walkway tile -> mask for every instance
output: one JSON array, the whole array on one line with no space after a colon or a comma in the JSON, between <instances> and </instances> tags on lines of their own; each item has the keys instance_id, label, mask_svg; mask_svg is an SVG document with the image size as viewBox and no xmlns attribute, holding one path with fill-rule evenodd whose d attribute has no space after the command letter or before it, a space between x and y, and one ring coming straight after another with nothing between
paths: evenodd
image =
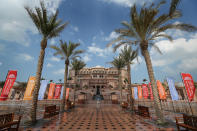
<instances>
[{"instance_id":1,"label":"walkway tile","mask_svg":"<svg viewBox=\"0 0 197 131\"><path fill-rule=\"evenodd\" d=\"M89 104L81 106L75 108L75 109L70 112L68 112L55 116L49 121L40 125L40 124L30 128L22 129L20 130L31 131L82 131L161 131L171 131L175 130L173 128L165 129L160 129L151 124L144 122L143 118L136 115L132 115L127 112L123 112L118 105L101 105L99 106L95 104Z\"/></svg>"}]
</instances>

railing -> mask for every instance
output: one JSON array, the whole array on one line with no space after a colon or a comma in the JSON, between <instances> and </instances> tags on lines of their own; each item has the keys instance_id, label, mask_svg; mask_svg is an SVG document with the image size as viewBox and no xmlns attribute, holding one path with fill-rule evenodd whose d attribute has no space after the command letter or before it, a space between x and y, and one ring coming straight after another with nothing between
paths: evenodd
<instances>
[{"instance_id":1,"label":"railing","mask_svg":"<svg viewBox=\"0 0 197 131\"><path fill-rule=\"evenodd\" d=\"M181 100L175 101L167 100L169 101L161 101L161 107L163 111L168 111L178 113L184 113L192 115L193 113L193 115L197 115L197 102L190 102L189 104L189 102L185 100ZM142 105L152 108L154 108L154 102L151 100L135 100L135 105Z\"/></svg>"},{"instance_id":2,"label":"railing","mask_svg":"<svg viewBox=\"0 0 197 131\"><path fill-rule=\"evenodd\" d=\"M23 124L27 121L31 120L30 116L32 105L32 100L8 100L6 101L0 101L0 114L11 113L12 113L23 115L21 123ZM37 119L39 119L43 117L44 107L47 105L53 105L60 106L61 104L61 100L57 99L57 100L52 99L54 100L44 100L38 101L37 110Z\"/></svg>"}]
</instances>

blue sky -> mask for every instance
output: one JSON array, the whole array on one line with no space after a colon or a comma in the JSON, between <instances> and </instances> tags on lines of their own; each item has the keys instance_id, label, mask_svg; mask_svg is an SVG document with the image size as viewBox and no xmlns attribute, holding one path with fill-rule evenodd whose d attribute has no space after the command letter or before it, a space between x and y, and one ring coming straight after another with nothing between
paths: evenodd
<instances>
[{"instance_id":1,"label":"blue sky","mask_svg":"<svg viewBox=\"0 0 197 131\"><path fill-rule=\"evenodd\" d=\"M110 67L110 66L107 62L111 61L116 54L112 53L112 48L106 48L106 44L118 35L112 31L115 29L121 27L120 22L124 20L129 21L129 14L130 8L136 1L139 8L146 1L147 3L158 2L158 0L45 0L49 12L54 13L55 9L59 8L59 18L65 21L69 21L69 24L59 37L49 40L46 52L42 76L43 77L50 80L52 79L56 82L64 77L64 62L57 57L53 56L54 51L48 47L51 45L58 45L60 39L65 41L80 42L81 44L80 48L87 51L82 55L82 59L87 63L87 67L99 66ZM18 70L18 74L17 81L27 81L29 76L35 75L40 46L41 37L24 9L24 5L28 5L33 8L34 6L39 5L39 0L1 0L0 11L0 58L0 81L5 80L6 75L8 70ZM174 77L176 81L181 81L180 76L180 72L186 72L191 73L195 81L197 81L197 56L196 52L197 48L197 32L191 33L182 32L173 30L166 32L175 38L172 43L163 39L157 40L156 42L164 54L162 56L152 49L150 51L156 78L162 81L168 76ZM183 13L183 17L173 22L185 22L197 26L197 17L195 16L197 1L195 0L182 0L182 1L179 7ZM148 76L146 66L143 57L139 56L140 63L132 64L132 83L142 82L144 78L148 79ZM161 8L161 13L166 12L169 6L169 3Z\"/></svg>"}]
</instances>

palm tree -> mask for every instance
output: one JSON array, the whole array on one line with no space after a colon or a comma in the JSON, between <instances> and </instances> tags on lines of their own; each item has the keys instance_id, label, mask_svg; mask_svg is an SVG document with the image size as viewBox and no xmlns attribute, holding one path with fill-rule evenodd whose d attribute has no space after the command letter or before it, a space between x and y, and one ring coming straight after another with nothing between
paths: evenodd
<instances>
[{"instance_id":1,"label":"palm tree","mask_svg":"<svg viewBox=\"0 0 197 131\"><path fill-rule=\"evenodd\" d=\"M77 79L78 73L81 69L85 67L86 65L83 61L75 59L74 59L71 64L72 68L71 66L72 70L76 71L75 72L75 79L76 87L74 89L74 104L75 102L75 89L77 86L77 82L78 84Z\"/></svg>"},{"instance_id":2,"label":"palm tree","mask_svg":"<svg viewBox=\"0 0 197 131\"><path fill-rule=\"evenodd\" d=\"M121 98L120 98L122 102L122 85L121 73L121 69L123 69L126 65L125 60L124 62L124 58L123 60L119 55L118 57L114 57L113 61L109 63L112 65L116 68L117 68L118 72L118 87L121 91L121 95L120 96Z\"/></svg>"},{"instance_id":3,"label":"palm tree","mask_svg":"<svg viewBox=\"0 0 197 131\"><path fill-rule=\"evenodd\" d=\"M134 106L134 101L132 97L132 93L131 82L131 69L130 65L133 64L133 60L137 57L137 52L132 50L131 46L129 46L125 45L124 48L125 49L122 49L120 54L121 58L125 61L127 68L127 73L128 77L127 75L128 81L128 87L130 91L131 99L130 103L131 107L131 110L133 110Z\"/></svg>"},{"instance_id":4,"label":"palm tree","mask_svg":"<svg viewBox=\"0 0 197 131\"><path fill-rule=\"evenodd\" d=\"M40 44L41 47L40 54L38 61L36 76L35 86L33 96L33 102L31 111L31 115L32 123L35 123L36 121L36 114L37 104L38 94L40 86L40 82L42 71L44 59L45 54L45 50L47 46L47 42L49 38L50 39L59 35L63 30L66 26L69 23L65 23L61 24L62 22L62 20L58 19L57 20L58 12L56 9L56 13L49 16L48 15L47 9L46 9L43 1L40 2L41 8L37 7L35 7L35 11L34 11L30 8L26 6L25 8L31 19L37 28L39 32L42 36L42 40Z\"/></svg>"},{"instance_id":5,"label":"palm tree","mask_svg":"<svg viewBox=\"0 0 197 131\"><path fill-rule=\"evenodd\" d=\"M180 0L171 0L171 2L169 10L167 13L161 14L159 10L161 5L165 4L166 2L167 1L163 0L161 2L156 5L152 4L148 7L145 5L141 8L139 12L137 10L135 4L132 8L131 6L130 17L130 22L124 21L123 20L122 25L125 27L115 30L115 32L120 34L119 37L114 40L110 43L107 45L110 46L119 41L121 42L115 46L115 50L121 46L122 45L126 44L130 44L134 46L136 46L137 50L141 51L141 53L145 60L147 68L153 91L154 97L154 102L156 114L158 121L159 122L163 123L164 122L164 118L161 109L161 105L160 103L154 75L152 65L151 59L149 53L149 47L153 47L154 48L160 53L161 53L160 49L155 45L154 41L158 38L165 38L171 41L173 40L171 36L167 35L165 31L169 30L170 29L176 29L189 32L192 32L197 30L197 28L189 24L181 23L172 23L175 21L171 21L183 16L182 15L181 11L177 9L178 6L180 2Z\"/></svg>"},{"instance_id":6,"label":"palm tree","mask_svg":"<svg viewBox=\"0 0 197 131\"><path fill-rule=\"evenodd\" d=\"M65 42L64 43L61 39L60 41L60 47L56 46L51 46L51 48L53 48L56 52L54 53L55 57L56 55L60 55L62 60L65 60L65 66L64 81L63 99L61 107L61 109L59 110L64 111L65 103L66 89L67 85L68 73L68 69L70 62L71 59L74 59L80 56L77 56L85 51L81 50L76 50L77 47L81 45L78 43L74 43L69 41L69 43Z\"/></svg>"}]
</instances>

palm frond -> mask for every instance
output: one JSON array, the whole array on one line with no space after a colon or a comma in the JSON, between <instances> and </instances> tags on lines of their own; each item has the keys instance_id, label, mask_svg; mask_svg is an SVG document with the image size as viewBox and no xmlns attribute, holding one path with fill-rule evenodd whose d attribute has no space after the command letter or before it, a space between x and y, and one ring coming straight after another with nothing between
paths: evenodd
<instances>
[{"instance_id":1,"label":"palm frond","mask_svg":"<svg viewBox=\"0 0 197 131\"><path fill-rule=\"evenodd\" d=\"M29 15L31 19L37 28L40 33L41 33L40 30L41 24L38 17L29 7L25 6L25 8Z\"/></svg>"},{"instance_id":2,"label":"palm frond","mask_svg":"<svg viewBox=\"0 0 197 131\"><path fill-rule=\"evenodd\" d=\"M137 57L137 52L132 50L131 46L127 46L127 45L123 47L125 48L121 50L120 56L127 64L131 64L133 60Z\"/></svg>"},{"instance_id":3,"label":"palm frond","mask_svg":"<svg viewBox=\"0 0 197 131\"><path fill-rule=\"evenodd\" d=\"M73 61L71 63L71 68L77 72L86 66L86 65L83 61L75 59L73 59Z\"/></svg>"},{"instance_id":4,"label":"palm frond","mask_svg":"<svg viewBox=\"0 0 197 131\"><path fill-rule=\"evenodd\" d=\"M119 48L123 45L128 44L127 41L122 41L120 42L113 47L113 52L116 52L118 48Z\"/></svg>"},{"instance_id":5,"label":"palm frond","mask_svg":"<svg viewBox=\"0 0 197 131\"><path fill-rule=\"evenodd\" d=\"M150 46L155 49L158 53L163 54L157 45L153 44L154 43L149 43Z\"/></svg>"},{"instance_id":6,"label":"palm frond","mask_svg":"<svg viewBox=\"0 0 197 131\"><path fill-rule=\"evenodd\" d=\"M165 4L166 2L167 1L163 0L156 6L156 9L159 9L161 5Z\"/></svg>"},{"instance_id":7,"label":"palm frond","mask_svg":"<svg viewBox=\"0 0 197 131\"><path fill-rule=\"evenodd\" d=\"M188 24L178 23L180 24L168 24L161 27L157 29L157 31L158 33L163 32L170 29L178 29L183 31L192 32L196 31L197 29L195 26Z\"/></svg>"},{"instance_id":8,"label":"palm frond","mask_svg":"<svg viewBox=\"0 0 197 131\"><path fill-rule=\"evenodd\" d=\"M171 3L169 12L169 16L170 16L176 11L178 6L180 2L180 0L171 0Z\"/></svg>"},{"instance_id":9,"label":"palm frond","mask_svg":"<svg viewBox=\"0 0 197 131\"><path fill-rule=\"evenodd\" d=\"M60 40L60 47L56 46L51 46L51 48L53 48L56 52L55 51L54 55L60 55L61 59L69 59L67 60L78 58L76 57L81 57L78 55L82 53L85 51L81 50L76 50L76 48L81 44L77 43L74 43L70 41L68 42L70 43L65 42L62 40Z\"/></svg>"},{"instance_id":10,"label":"palm frond","mask_svg":"<svg viewBox=\"0 0 197 131\"><path fill-rule=\"evenodd\" d=\"M47 27L48 19L47 15L47 11L44 4L44 1L40 1L41 8L42 10L42 14L43 22L45 26L45 29Z\"/></svg>"},{"instance_id":11,"label":"palm frond","mask_svg":"<svg viewBox=\"0 0 197 131\"><path fill-rule=\"evenodd\" d=\"M85 52L84 50L77 50L73 52L73 56L75 56L79 54L81 54Z\"/></svg>"},{"instance_id":12,"label":"palm frond","mask_svg":"<svg viewBox=\"0 0 197 131\"><path fill-rule=\"evenodd\" d=\"M65 23L61 24L62 22L62 20L57 20L58 10L56 10L56 13L49 16L47 14L47 10L45 6L44 1L42 1L40 2L41 8L39 7L35 7L35 11L31 10L30 8L26 6L25 8L32 20L36 26L38 30L42 35L45 39L50 39L50 38L58 36L61 31L65 28L68 23Z\"/></svg>"},{"instance_id":13,"label":"palm frond","mask_svg":"<svg viewBox=\"0 0 197 131\"><path fill-rule=\"evenodd\" d=\"M119 70L125 67L126 65L125 61L119 56L118 57L114 57L113 61L109 62L109 63Z\"/></svg>"},{"instance_id":14,"label":"palm frond","mask_svg":"<svg viewBox=\"0 0 197 131\"><path fill-rule=\"evenodd\" d=\"M170 36L166 34L155 34L149 39L147 40L155 40L157 38L163 37L168 39L169 41L173 41L173 38Z\"/></svg>"},{"instance_id":15,"label":"palm frond","mask_svg":"<svg viewBox=\"0 0 197 131\"><path fill-rule=\"evenodd\" d=\"M64 55L61 49L62 48L60 48L57 46L50 46L50 48L54 49L56 51L53 55L55 56L60 55L63 57Z\"/></svg>"},{"instance_id":16,"label":"palm frond","mask_svg":"<svg viewBox=\"0 0 197 131\"><path fill-rule=\"evenodd\" d=\"M107 47L109 47L116 43L117 42L125 40L129 40L129 39L122 37L124 36L119 36L119 37L113 40L109 43L108 42Z\"/></svg>"}]
</instances>

